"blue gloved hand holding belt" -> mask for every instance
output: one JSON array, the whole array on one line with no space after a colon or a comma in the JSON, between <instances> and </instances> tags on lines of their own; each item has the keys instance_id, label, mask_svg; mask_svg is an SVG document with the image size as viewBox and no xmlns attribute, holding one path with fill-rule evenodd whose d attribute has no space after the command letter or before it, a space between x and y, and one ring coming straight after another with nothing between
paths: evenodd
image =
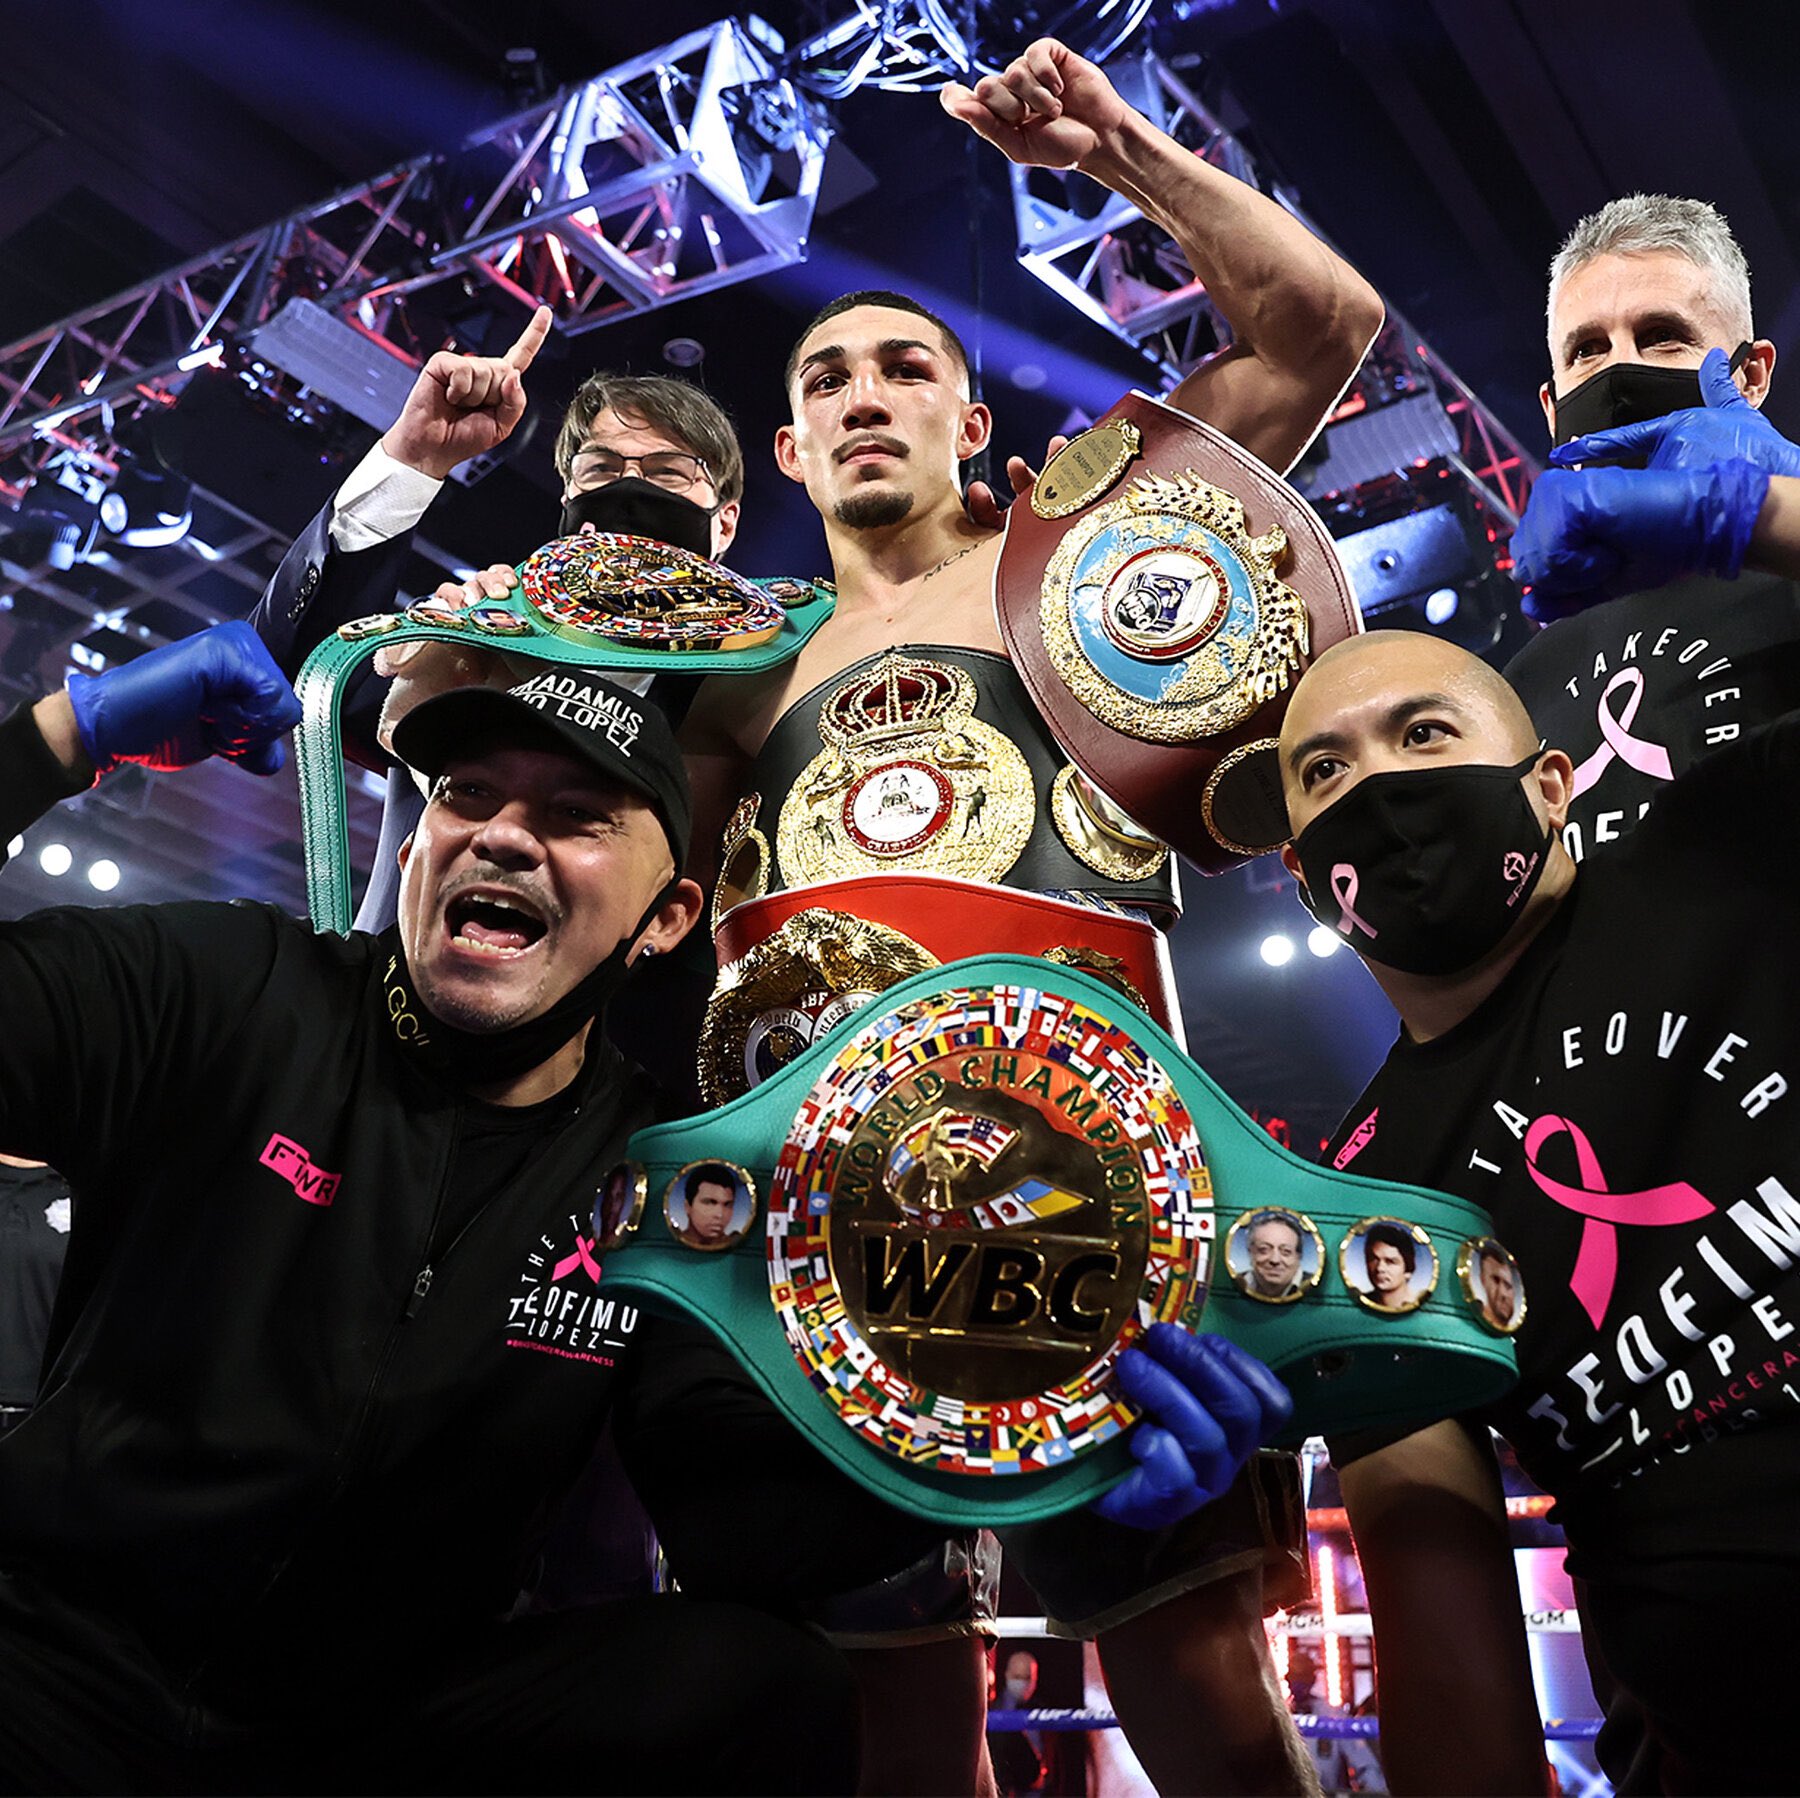
<instances>
[{"instance_id":1,"label":"blue gloved hand holding belt","mask_svg":"<svg viewBox=\"0 0 1800 1798\"><path fill-rule=\"evenodd\" d=\"M1110 1521L1143 1530L1175 1524L1222 1494L1248 1458L1287 1421L1294 1407L1286 1388L1261 1361L1219 1335L1195 1333L1172 1323L1157 1323L1144 1334L1142 1348L1130 1347L1120 1354L1114 1378L1144 1415L1129 1440L1138 1467L1090 1507Z\"/></svg>"}]
</instances>

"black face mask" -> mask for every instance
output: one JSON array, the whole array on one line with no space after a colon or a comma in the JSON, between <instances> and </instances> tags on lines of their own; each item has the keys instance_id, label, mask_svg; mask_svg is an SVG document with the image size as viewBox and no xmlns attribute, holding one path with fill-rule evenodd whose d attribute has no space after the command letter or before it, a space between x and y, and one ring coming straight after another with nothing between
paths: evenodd
<instances>
[{"instance_id":1,"label":"black face mask","mask_svg":"<svg viewBox=\"0 0 1800 1798\"><path fill-rule=\"evenodd\" d=\"M1365 959L1422 976L1450 974L1471 967L1497 946L1521 915L1548 859L1552 833L1539 822L1520 782L1541 756L1542 748L1513 766L1459 765L1368 775L1302 831L1293 844L1305 878L1301 899L1321 924L1341 934Z\"/></svg>"},{"instance_id":2,"label":"black face mask","mask_svg":"<svg viewBox=\"0 0 1800 1798\"><path fill-rule=\"evenodd\" d=\"M589 522L601 533L642 536L710 558L713 554L711 528L713 510L637 476L625 476L608 484L570 496L563 505L558 536L574 536Z\"/></svg>"},{"instance_id":3,"label":"black face mask","mask_svg":"<svg viewBox=\"0 0 1800 1798\"><path fill-rule=\"evenodd\" d=\"M1631 361L1611 364L1553 401L1555 422L1554 443L1559 446L1578 436L1665 416L1675 411L1704 406L1697 369L1666 368ZM1753 346L1746 340L1734 352L1729 365L1734 374L1747 358Z\"/></svg>"},{"instance_id":4,"label":"black face mask","mask_svg":"<svg viewBox=\"0 0 1800 1798\"><path fill-rule=\"evenodd\" d=\"M678 881L672 880L656 897L635 926L606 958L542 1015L501 1031L488 1033L465 1030L442 1021L426 1008L413 982L396 925L382 933L384 1003L397 1044L430 1072L456 1085L473 1085L514 1078L543 1064L570 1042L585 1025L599 1016L629 970L626 957L638 937L672 895Z\"/></svg>"}]
</instances>

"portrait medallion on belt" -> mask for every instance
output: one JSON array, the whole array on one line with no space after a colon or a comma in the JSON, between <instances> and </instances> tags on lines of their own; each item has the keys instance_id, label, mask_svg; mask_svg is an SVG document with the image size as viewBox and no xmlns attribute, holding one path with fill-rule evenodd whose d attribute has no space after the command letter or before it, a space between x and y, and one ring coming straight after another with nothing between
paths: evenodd
<instances>
[{"instance_id":1,"label":"portrait medallion on belt","mask_svg":"<svg viewBox=\"0 0 1800 1798\"><path fill-rule=\"evenodd\" d=\"M1309 649L1310 625L1305 602L1275 574L1288 545L1281 529L1250 537L1241 503L1188 470L1171 477L1144 475L1072 525L1046 566L1039 605L1045 645L1058 674L1095 717L1115 730L1150 741L1190 743L1234 728L1289 685Z\"/></svg>"},{"instance_id":2,"label":"portrait medallion on belt","mask_svg":"<svg viewBox=\"0 0 1800 1798\"><path fill-rule=\"evenodd\" d=\"M1196 1322L1204 1301L1213 1224L1211 1178L1193 1119L1167 1072L1111 1020L1069 996L1001 985L949 989L887 1013L853 1033L800 1107L772 1182L767 1258L772 1298L799 1366L848 1427L891 1454L941 1472L1021 1475L1060 1465L1117 1436L1137 1413L1109 1378L1119 1352L1153 1321Z\"/></svg>"},{"instance_id":3,"label":"portrait medallion on belt","mask_svg":"<svg viewBox=\"0 0 1800 1798\"><path fill-rule=\"evenodd\" d=\"M1019 749L1000 732L974 717L978 694L971 674L949 663L891 653L834 689L819 711L819 733L826 747L803 769L780 810L776 848L785 885L797 886L835 877L901 870L997 881L1012 867L1030 839L1037 809L1031 771Z\"/></svg>"}]
</instances>

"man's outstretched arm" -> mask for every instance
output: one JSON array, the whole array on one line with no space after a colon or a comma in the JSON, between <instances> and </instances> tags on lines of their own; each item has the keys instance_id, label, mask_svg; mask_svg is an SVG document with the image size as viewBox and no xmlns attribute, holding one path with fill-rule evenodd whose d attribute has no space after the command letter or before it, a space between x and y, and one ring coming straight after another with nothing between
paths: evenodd
<instances>
[{"instance_id":1,"label":"man's outstretched arm","mask_svg":"<svg viewBox=\"0 0 1800 1798\"><path fill-rule=\"evenodd\" d=\"M941 91L944 108L1020 164L1077 169L1130 201L1173 236L1216 307L1232 327L1233 344L1182 381L1170 397L1176 405L1222 430L1278 471L1290 467L1317 431L1374 340L1385 316L1379 295L1361 276L1278 204L1188 151L1122 100L1102 70L1054 40L1042 38L1004 71L969 88L953 83Z\"/></svg>"},{"instance_id":2,"label":"man's outstretched arm","mask_svg":"<svg viewBox=\"0 0 1800 1798\"><path fill-rule=\"evenodd\" d=\"M67 688L20 709L0 723L0 849L60 801L84 790L126 761L165 771L218 755L266 776L277 771L285 758L280 738L300 720L300 706L265 646L246 622L234 622L195 634L96 676L73 675Z\"/></svg>"},{"instance_id":3,"label":"man's outstretched arm","mask_svg":"<svg viewBox=\"0 0 1800 1798\"><path fill-rule=\"evenodd\" d=\"M456 465L504 444L527 410L523 379L550 331L551 310L540 306L505 356L483 357L439 351L422 368L398 419L289 549L249 618L286 675L295 679L309 652L351 618L394 609L415 529ZM357 675L344 706L345 745L350 758L380 772L390 761L376 734L386 687L366 668Z\"/></svg>"}]
</instances>

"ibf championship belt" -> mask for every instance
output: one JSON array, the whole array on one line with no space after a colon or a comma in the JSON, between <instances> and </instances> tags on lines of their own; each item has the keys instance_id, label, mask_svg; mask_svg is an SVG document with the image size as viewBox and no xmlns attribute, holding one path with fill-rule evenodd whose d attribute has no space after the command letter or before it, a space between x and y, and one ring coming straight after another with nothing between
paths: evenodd
<instances>
[{"instance_id":1,"label":"ibf championship belt","mask_svg":"<svg viewBox=\"0 0 1800 1798\"><path fill-rule=\"evenodd\" d=\"M722 1103L755 1086L901 978L1005 944L1009 951L1084 970L1105 981L1166 1027L1179 1015L1166 941L1161 931L1136 919L1009 888L942 876L907 875L840 880L782 891L733 906L714 932L720 972L702 1024L698 1054L701 1093L710 1106Z\"/></svg>"},{"instance_id":2,"label":"ibf championship belt","mask_svg":"<svg viewBox=\"0 0 1800 1798\"><path fill-rule=\"evenodd\" d=\"M757 672L791 659L832 612L836 596L829 584L787 579L752 581L689 551L635 535L592 533L558 539L534 552L517 570L521 584L508 596L457 610L429 601L344 624L309 655L295 685L304 713L295 734L310 912L316 929L343 933L350 928L351 900L341 721L342 698L350 674L384 645L435 640L616 674Z\"/></svg>"},{"instance_id":3,"label":"ibf championship belt","mask_svg":"<svg viewBox=\"0 0 1800 1798\"><path fill-rule=\"evenodd\" d=\"M1289 834L1275 750L1281 719L1299 675L1322 650L1363 628L1352 590L1327 531L1296 492L1231 439L1169 406L1134 392L1049 460L1028 499L1010 508L996 576L996 603L1003 640L1043 717L1088 781L1134 821L1206 872L1218 872L1283 844Z\"/></svg>"},{"instance_id":4,"label":"ibf championship belt","mask_svg":"<svg viewBox=\"0 0 1800 1798\"><path fill-rule=\"evenodd\" d=\"M1224 1333L1274 1368L1295 1397L1288 1442L1321 1431L1431 1420L1492 1401L1515 1381L1514 1316L1495 1317L1465 1269L1502 1250L1480 1208L1451 1196L1311 1166L1280 1147L1230 1102L1157 1024L1102 980L1028 956L979 956L909 976L749 1094L700 1117L641 1130L596 1187L592 1240L603 1290L693 1317L714 1330L803 1434L867 1488L906 1509L943 1522L1001 1524L1048 1516L1091 1500L1131 1468L1127 1436L1138 1414L1111 1378L1120 1352L1157 1320Z\"/></svg>"}]
</instances>

